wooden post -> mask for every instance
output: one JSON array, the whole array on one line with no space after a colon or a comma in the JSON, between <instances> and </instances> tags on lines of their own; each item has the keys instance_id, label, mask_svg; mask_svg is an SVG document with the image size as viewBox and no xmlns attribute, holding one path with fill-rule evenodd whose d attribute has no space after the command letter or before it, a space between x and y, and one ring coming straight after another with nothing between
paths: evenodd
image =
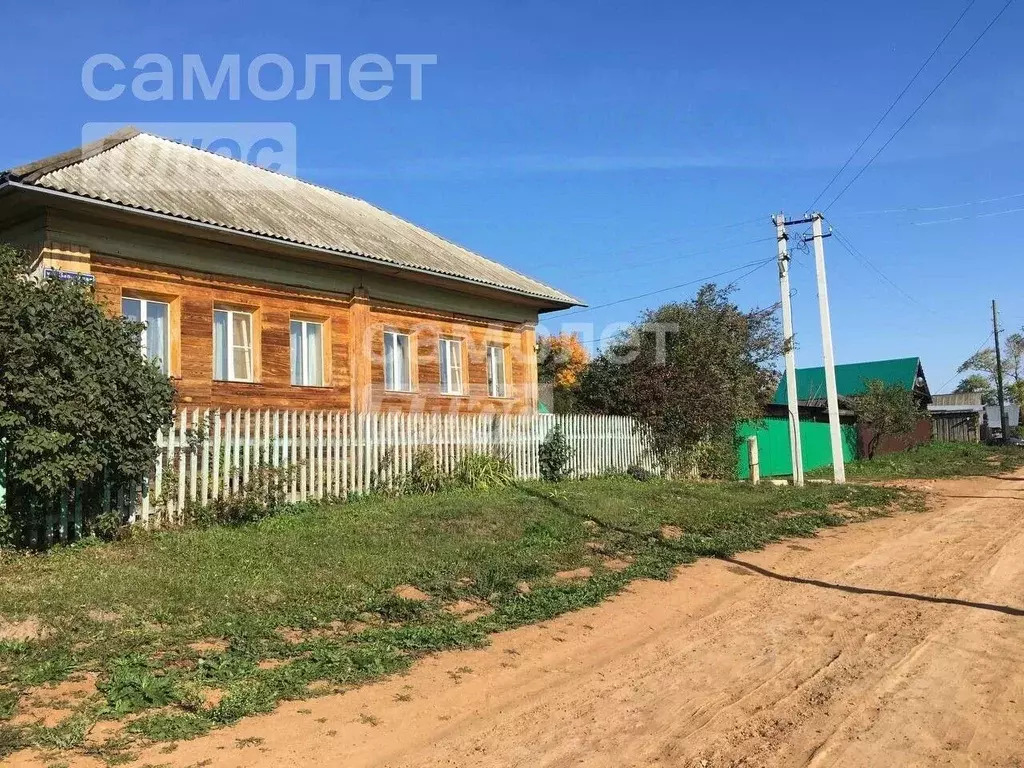
<instances>
[{"instance_id":1,"label":"wooden post","mask_svg":"<svg viewBox=\"0 0 1024 768\"><path fill-rule=\"evenodd\" d=\"M750 477L751 483L756 484L760 483L760 473L758 445L756 436L750 436L746 438L748 460L750 472Z\"/></svg>"}]
</instances>

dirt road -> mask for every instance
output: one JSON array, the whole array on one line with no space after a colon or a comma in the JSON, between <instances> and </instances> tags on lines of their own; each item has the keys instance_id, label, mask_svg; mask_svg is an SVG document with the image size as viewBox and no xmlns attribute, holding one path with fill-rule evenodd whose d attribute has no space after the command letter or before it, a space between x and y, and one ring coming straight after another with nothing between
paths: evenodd
<instances>
[{"instance_id":1,"label":"dirt road","mask_svg":"<svg viewBox=\"0 0 1024 768\"><path fill-rule=\"evenodd\" d=\"M932 511L857 524L726 561L704 561L684 569L669 583L642 582L602 606L496 637L487 650L447 653L419 663L409 675L339 696L285 705L277 712L181 745L169 755L154 747L140 762L152 764L234 766L615 766L1024 766L1024 472L1016 477L918 483L930 489Z\"/></svg>"}]
</instances>

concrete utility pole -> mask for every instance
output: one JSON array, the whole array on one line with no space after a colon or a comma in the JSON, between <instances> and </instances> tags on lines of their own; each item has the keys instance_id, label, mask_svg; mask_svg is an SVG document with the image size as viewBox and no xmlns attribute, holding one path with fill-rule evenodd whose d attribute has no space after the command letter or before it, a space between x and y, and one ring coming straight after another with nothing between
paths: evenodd
<instances>
[{"instance_id":1,"label":"concrete utility pole","mask_svg":"<svg viewBox=\"0 0 1024 768\"><path fill-rule=\"evenodd\" d=\"M825 378L835 484L842 484L846 482L837 390L832 341L829 305L825 268L821 213L812 213L811 218L817 280L817 288L821 323Z\"/></svg>"},{"instance_id":2,"label":"concrete utility pole","mask_svg":"<svg viewBox=\"0 0 1024 768\"><path fill-rule=\"evenodd\" d=\"M788 413L794 486L804 486L804 481L795 359L795 350L791 303L791 293L789 276L790 256L788 252L785 215L781 212L773 219L777 232L777 251L781 298Z\"/></svg>"},{"instance_id":3,"label":"concrete utility pole","mask_svg":"<svg viewBox=\"0 0 1024 768\"><path fill-rule=\"evenodd\" d=\"M1001 442L1005 443L1008 436L1008 419L1005 407L1001 358L997 309L996 301L992 300L992 313L996 363L997 395L1000 414L1001 438Z\"/></svg>"}]
</instances>

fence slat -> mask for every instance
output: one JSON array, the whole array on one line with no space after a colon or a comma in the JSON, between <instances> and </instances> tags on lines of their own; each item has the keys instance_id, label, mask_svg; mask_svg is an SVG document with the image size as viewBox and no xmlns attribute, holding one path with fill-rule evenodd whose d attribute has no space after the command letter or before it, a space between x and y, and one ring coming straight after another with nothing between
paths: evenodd
<instances>
[{"instance_id":1,"label":"fence slat","mask_svg":"<svg viewBox=\"0 0 1024 768\"><path fill-rule=\"evenodd\" d=\"M187 441L186 430L187 412L183 410L178 414L179 430L178 460L177 464L178 472L178 490L175 522L182 522L184 513L186 493L186 450Z\"/></svg>"}]
</instances>

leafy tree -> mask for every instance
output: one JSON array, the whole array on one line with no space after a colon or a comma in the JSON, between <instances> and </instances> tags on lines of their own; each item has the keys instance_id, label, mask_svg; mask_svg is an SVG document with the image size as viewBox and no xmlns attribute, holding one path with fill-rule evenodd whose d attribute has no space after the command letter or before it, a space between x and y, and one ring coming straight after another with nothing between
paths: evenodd
<instances>
[{"instance_id":1,"label":"leafy tree","mask_svg":"<svg viewBox=\"0 0 1024 768\"><path fill-rule=\"evenodd\" d=\"M989 378L983 374L975 373L967 376L961 379L954 391L958 393L976 393L981 395L983 404L988 405L993 405L996 401L996 397L995 388Z\"/></svg>"},{"instance_id":2,"label":"leafy tree","mask_svg":"<svg viewBox=\"0 0 1024 768\"><path fill-rule=\"evenodd\" d=\"M96 485L104 475L111 484L137 479L148 469L156 455L155 431L171 424L174 390L168 378L140 354L139 337L143 325L107 315L93 296L90 288L70 281L38 280L31 276L24 256L10 246L0 246L0 444L6 454L7 511L16 528L36 523L74 482Z\"/></svg>"},{"instance_id":3,"label":"leafy tree","mask_svg":"<svg viewBox=\"0 0 1024 768\"><path fill-rule=\"evenodd\" d=\"M1019 332L1009 334L1002 341L1002 362L1005 393L1012 400L1019 403L1024 403L1024 328ZM979 371L987 378L992 395L992 403L996 401L996 362L995 347L989 347L981 350L970 357L961 364L957 372ZM974 377L968 376L960 384Z\"/></svg>"},{"instance_id":4,"label":"leafy tree","mask_svg":"<svg viewBox=\"0 0 1024 768\"><path fill-rule=\"evenodd\" d=\"M655 449L663 466L672 471L716 477L731 476L735 463L735 425L738 421L760 418L776 387L777 374L770 364L782 353L782 340L773 308L742 311L731 299L732 288L706 284L691 301L671 303L646 313L588 367L580 380L577 396L585 410L632 416L651 427Z\"/></svg>"},{"instance_id":5,"label":"leafy tree","mask_svg":"<svg viewBox=\"0 0 1024 768\"><path fill-rule=\"evenodd\" d=\"M887 384L880 380L871 380L866 382L866 390L853 398L854 410L861 422L871 426L871 437L867 446L868 459L872 459L878 446L885 437L899 435L912 432L924 415L913 392L900 384Z\"/></svg>"},{"instance_id":6,"label":"leafy tree","mask_svg":"<svg viewBox=\"0 0 1024 768\"><path fill-rule=\"evenodd\" d=\"M590 356L576 333L562 333L557 335L542 337L538 344L538 379L543 384L551 384L553 388L555 412L568 412L574 410L575 402L574 392L578 385L579 378L589 362Z\"/></svg>"},{"instance_id":7,"label":"leafy tree","mask_svg":"<svg viewBox=\"0 0 1024 768\"><path fill-rule=\"evenodd\" d=\"M558 482L564 480L568 475L569 462L572 455L572 450L560 424L556 423L552 429L541 443L539 447L539 460L540 472L543 479L550 482Z\"/></svg>"}]
</instances>

